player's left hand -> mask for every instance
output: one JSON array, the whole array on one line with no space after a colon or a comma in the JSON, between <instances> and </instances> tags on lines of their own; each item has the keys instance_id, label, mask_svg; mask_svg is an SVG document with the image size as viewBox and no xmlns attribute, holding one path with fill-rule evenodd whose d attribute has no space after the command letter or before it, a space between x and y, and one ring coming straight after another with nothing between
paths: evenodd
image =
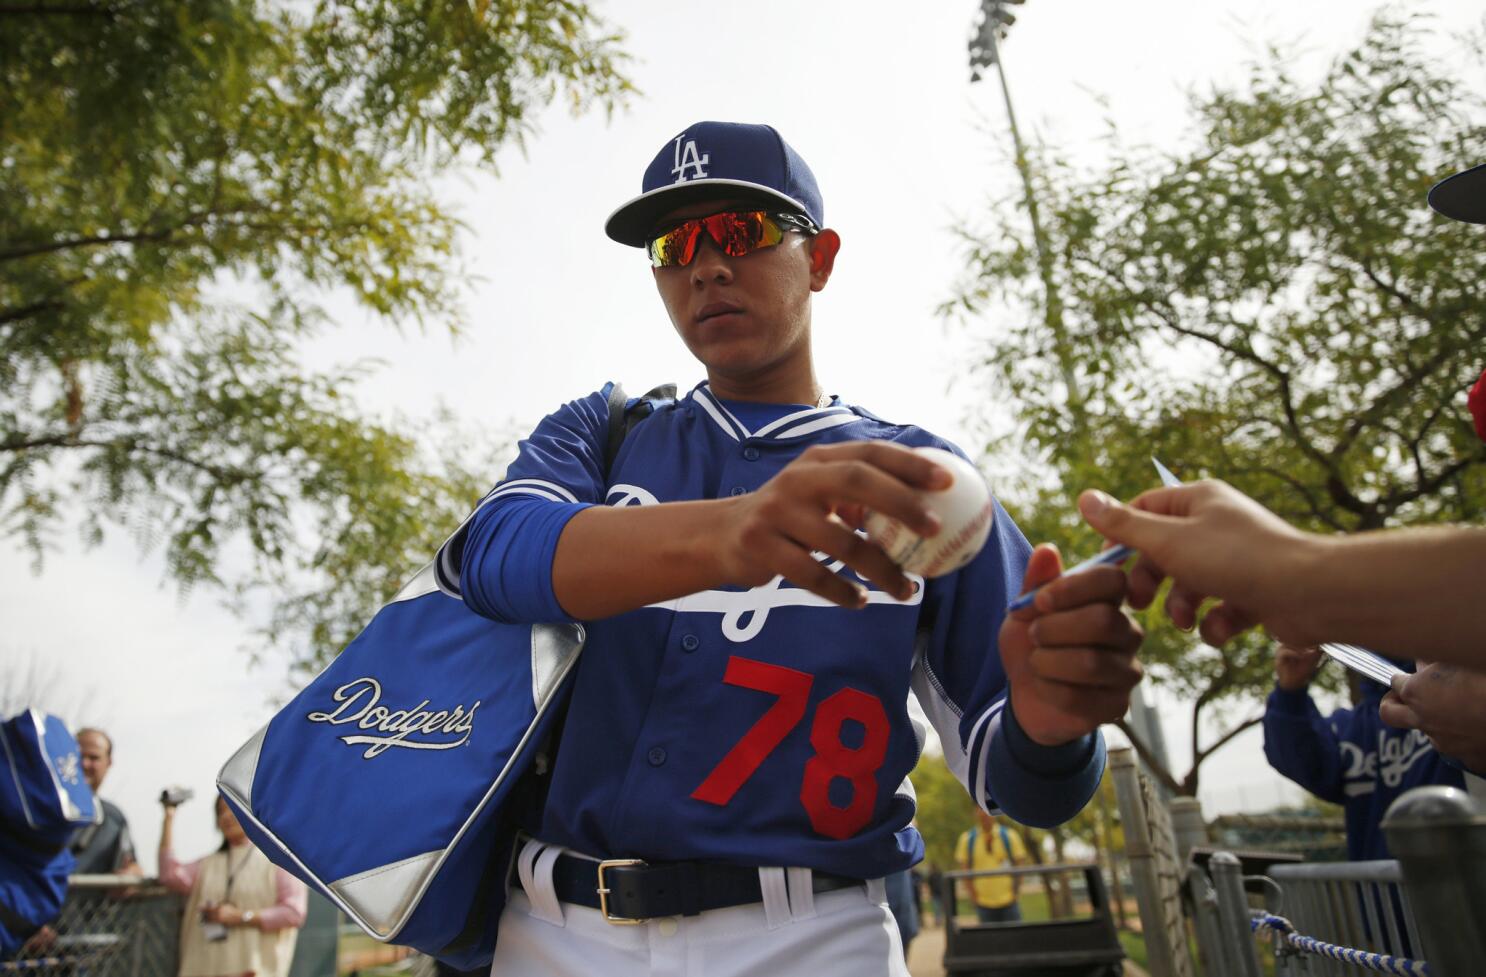
<instances>
[{"instance_id":1,"label":"player's left hand","mask_svg":"<svg viewBox=\"0 0 1486 977\"><path fill-rule=\"evenodd\" d=\"M1379 711L1382 721L1396 728L1419 730L1428 736L1438 751L1457 760L1478 773L1486 772L1486 725L1480 722L1481 703L1486 696L1486 672L1436 663L1422 664L1413 675L1395 675L1391 690L1380 703Z\"/></svg>"},{"instance_id":2,"label":"player's left hand","mask_svg":"<svg viewBox=\"0 0 1486 977\"><path fill-rule=\"evenodd\" d=\"M1144 633L1121 609L1127 585L1123 570L1107 565L1061 579L1062 563L1056 547L1046 543L1033 550L1024 579L1023 593L1046 583L1032 605L1007 615L999 632L999 649L1009 685L1011 705L1020 726L1035 742L1050 746L1069 742L1123 717L1128 709L1131 689L1139 682L1143 672L1136 655Z\"/></svg>"}]
</instances>

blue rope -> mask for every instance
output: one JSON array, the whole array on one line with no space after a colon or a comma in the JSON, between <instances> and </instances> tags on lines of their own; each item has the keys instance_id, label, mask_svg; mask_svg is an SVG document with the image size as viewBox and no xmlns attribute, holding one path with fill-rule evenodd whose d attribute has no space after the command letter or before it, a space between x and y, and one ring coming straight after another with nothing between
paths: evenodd
<instances>
[{"instance_id":1,"label":"blue rope","mask_svg":"<svg viewBox=\"0 0 1486 977\"><path fill-rule=\"evenodd\" d=\"M1286 942L1299 951L1311 953L1400 977L1429 977L1430 971L1427 962L1363 951L1328 943L1297 933L1291 923L1283 917L1256 911L1251 918L1251 929L1258 935L1270 930L1280 933Z\"/></svg>"},{"instance_id":2,"label":"blue rope","mask_svg":"<svg viewBox=\"0 0 1486 977\"><path fill-rule=\"evenodd\" d=\"M60 966L67 962L60 957L52 956L4 962L0 962L0 972L6 973L26 971Z\"/></svg>"}]
</instances>

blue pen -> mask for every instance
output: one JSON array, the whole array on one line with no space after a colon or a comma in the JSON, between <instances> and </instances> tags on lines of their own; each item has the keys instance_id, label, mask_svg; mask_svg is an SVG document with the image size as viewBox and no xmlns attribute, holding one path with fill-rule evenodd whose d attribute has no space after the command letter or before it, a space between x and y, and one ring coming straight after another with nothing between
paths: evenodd
<instances>
[{"instance_id":1,"label":"blue pen","mask_svg":"<svg viewBox=\"0 0 1486 977\"><path fill-rule=\"evenodd\" d=\"M1086 571L1094 567L1121 563L1136 552L1121 543L1064 571L1062 577ZM1008 606L1008 611L1015 611L1030 606L1042 587L1038 587L1014 599ZM1151 458L1164 485L1181 485L1180 481L1157 458Z\"/></svg>"},{"instance_id":2,"label":"blue pen","mask_svg":"<svg viewBox=\"0 0 1486 977\"><path fill-rule=\"evenodd\" d=\"M1121 544L1104 551L1064 571L1063 576L1071 575L1086 571L1094 567L1119 563L1132 555L1135 551L1129 547ZM1037 594L1043 588L1039 587L1018 597L1011 602L1008 609L1014 611L1031 605Z\"/></svg>"}]
</instances>

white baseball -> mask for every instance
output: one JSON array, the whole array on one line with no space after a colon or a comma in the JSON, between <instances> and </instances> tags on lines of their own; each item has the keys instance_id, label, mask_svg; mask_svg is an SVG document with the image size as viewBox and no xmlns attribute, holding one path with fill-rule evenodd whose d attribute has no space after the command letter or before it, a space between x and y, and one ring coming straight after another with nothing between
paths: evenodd
<instances>
[{"instance_id":1,"label":"white baseball","mask_svg":"<svg viewBox=\"0 0 1486 977\"><path fill-rule=\"evenodd\" d=\"M906 572L933 578L952 572L967 564L984 546L994 519L994 504L989 490L980 472L968 462L949 451L930 447L913 449L950 472L954 480L944 490L921 492L925 505L939 517L942 529L933 537L921 537L897 520L875 512L867 513L865 526L869 539L875 542Z\"/></svg>"}]
</instances>

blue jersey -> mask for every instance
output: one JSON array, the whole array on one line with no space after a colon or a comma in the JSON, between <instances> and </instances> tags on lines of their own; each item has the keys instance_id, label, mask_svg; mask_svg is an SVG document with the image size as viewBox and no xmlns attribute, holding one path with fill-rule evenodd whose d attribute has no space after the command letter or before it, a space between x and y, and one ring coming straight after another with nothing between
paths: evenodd
<instances>
[{"instance_id":1,"label":"blue jersey","mask_svg":"<svg viewBox=\"0 0 1486 977\"><path fill-rule=\"evenodd\" d=\"M996 634L1024 573L1030 546L999 503L989 541L976 559L955 573L919 584L915 596L901 602L836 564L833 568L870 589L866 609L842 609L779 578L757 587L707 590L589 624L544 814L530 829L540 839L600 857L713 860L752 865L797 865L854 877L878 877L907 867L922 857L922 841L909 824L916 806L908 774L919 758L925 734L909 717L908 699L915 695L940 735L947 764L981 806L1031 824L1056 824L1074 815L1092 795L1103 767L1103 744L1097 735L1052 750L1032 744L1009 714ZM439 560L449 581L480 612L515 619L562 616L550 590L551 552L564 521L585 504L641 505L725 497L755 491L812 445L873 439L959 450L918 427L888 423L861 409L837 404L823 408L724 404L703 384L633 427L604 478L608 388L562 407L540 423L467 530ZM483 559L503 507L528 510L499 531L546 538L532 553L504 539L500 560Z\"/></svg>"},{"instance_id":2,"label":"blue jersey","mask_svg":"<svg viewBox=\"0 0 1486 977\"><path fill-rule=\"evenodd\" d=\"M1277 687L1270 694L1263 720L1265 756L1276 770L1321 799L1344 806L1348 859L1362 861L1390 859L1381 823L1389 806L1402 794L1418 786L1437 784L1464 788L1463 773L1444 759L1422 731L1391 728L1380 720L1379 706L1388 689L1366 678L1361 682L1362 702L1354 708L1341 708L1324 717L1306 690L1288 692Z\"/></svg>"}]
</instances>

